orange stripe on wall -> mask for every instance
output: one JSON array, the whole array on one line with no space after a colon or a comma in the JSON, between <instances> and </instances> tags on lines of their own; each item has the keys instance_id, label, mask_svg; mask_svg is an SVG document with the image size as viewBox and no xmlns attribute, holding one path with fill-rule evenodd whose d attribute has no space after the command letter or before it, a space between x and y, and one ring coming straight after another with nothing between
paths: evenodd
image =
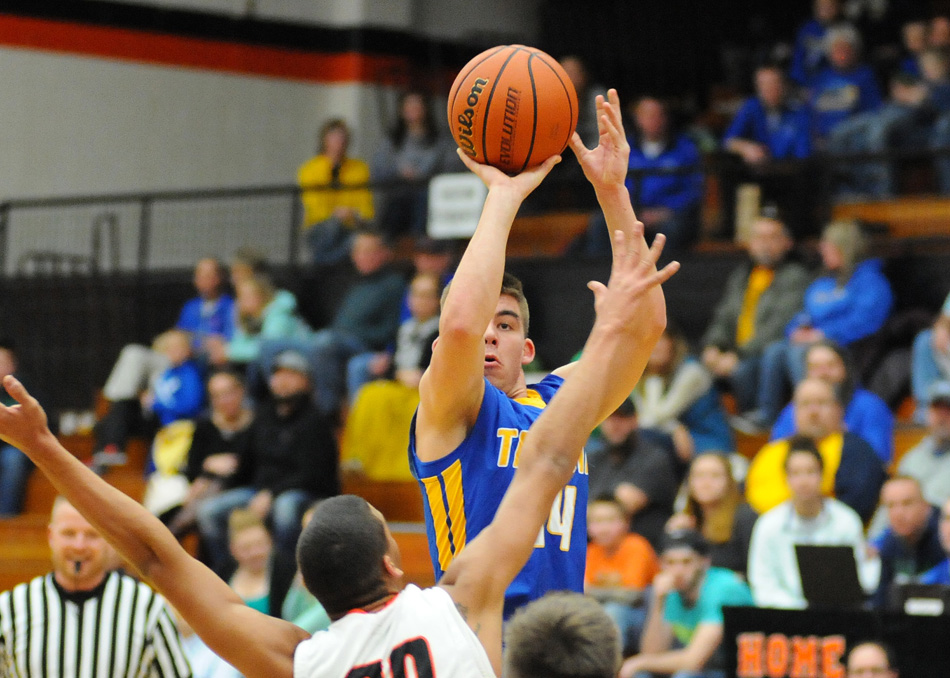
<instances>
[{"instance_id":1,"label":"orange stripe on wall","mask_svg":"<svg viewBox=\"0 0 950 678\"><path fill-rule=\"evenodd\" d=\"M20 17L0 14L0 46L34 49L128 61L323 83L338 83L353 82L395 85L403 83L410 64L407 58L368 55L354 52L333 54L251 45L115 28Z\"/></svg>"}]
</instances>

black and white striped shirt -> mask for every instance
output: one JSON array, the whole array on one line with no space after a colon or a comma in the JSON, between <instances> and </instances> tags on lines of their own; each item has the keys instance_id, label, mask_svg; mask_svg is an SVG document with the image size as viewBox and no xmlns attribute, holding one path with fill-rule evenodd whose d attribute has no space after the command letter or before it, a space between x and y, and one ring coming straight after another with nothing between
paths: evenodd
<instances>
[{"instance_id":1,"label":"black and white striped shirt","mask_svg":"<svg viewBox=\"0 0 950 678\"><path fill-rule=\"evenodd\" d=\"M0 594L0 678L187 678L192 674L181 647L177 629L163 598L141 582L118 572L111 572L93 592L67 593L56 583L52 574L39 577Z\"/></svg>"}]
</instances>

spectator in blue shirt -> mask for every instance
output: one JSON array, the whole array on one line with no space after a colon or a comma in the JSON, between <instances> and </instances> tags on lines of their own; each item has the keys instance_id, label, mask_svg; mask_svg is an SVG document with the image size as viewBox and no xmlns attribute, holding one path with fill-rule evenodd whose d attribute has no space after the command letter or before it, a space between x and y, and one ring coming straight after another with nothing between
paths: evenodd
<instances>
[{"instance_id":1,"label":"spectator in blue shirt","mask_svg":"<svg viewBox=\"0 0 950 678\"><path fill-rule=\"evenodd\" d=\"M151 438L158 426L165 426L175 421L195 418L199 415L204 404L204 387L201 372L192 357L190 335L183 330L173 329L158 335L153 344L153 350L162 357L166 366L138 397L113 402L106 416L97 423L95 431L97 446L93 456L93 463L97 468L124 464L126 460L125 446L130 435L139 434Z\"/></svg>"},{"instance_id":2,"label":"spectator in blue shirt","mask_svg":"<svg viewBox=\"0 0 950 678\"><path fill-rule=\"evenodd\" d=\"M699 210L703 187L703 176L699 170L700 156L696 145L685 135L675 133L671 128L668 110L660 100L648 96L640 99L634 107L635 132L630 141L631 148L629 166L634 172L627 178L627 185L638 217L649 234L664 233L667 238L666 248L673 251L687 248L695 239L698 229Z\"/></svg>"},{"instance_id":3,"label":"spectator in blue shirt","mask_svg":"<svg viewBox=\"0 0 950 678\"><path fill-rule=\"evenodd\" d=\"M885 482L881 492L881 505L887 512L889 527L875 542L881 562L881 573L878 587L873 600L876 607L884 607L888 602L892 586L910 582L942 561L945 557L939 535L940 511L924 499L920 483L916 479L906 476L897 476Z\"/></svg>"},{"instance_id":4,"label":"spectator in blue shirt","mask_svg":"<svg viewBox=\"0 0 950 678\"><path fill-rule=\"evenodd\" d=\"M207 352L207 342L210 337L218 337L225 341L230 339L234 330L234 299L223 291L226 278L226 270L222 262L213 258L204 258L197 263L194 272L193 282L198 295L184 304L175 327L191 334L193 347L196 357L202 358Z\"/></svg>"},{"instance_id":5,"label":"spectator in blue shirt","mask_svg":"<svg viewBox=\"0 0 950 678\"><path fill-rule=\"evenodd\" d=\"M728 235L734 226L737 189L741 184L752 183L759 186L763 203L773 203L781 212L791 231L800 236L812 229L816 195L815 174L804 161L812 153L811 116L807 105L791 96L783 71L776 64L765 64L756 69L754 80L756 95L747 99L737 113L724 135L723 148L735 155L735 162L724 163L719 177L723 198L723 235Z\"/></svg>"},{"instance_id":6,"label":"spectator in blue shirt","mask_svg":"<svg viewBox=\"0 0 950 678\"><path fill-rule=\"evenodd\" d=\"M943 504L940 515L939 532L941 544L948 557L940 563L922 575L919 580L922 584L929 584L950 585L950 499Z\"/></svg>"},{"instance_id":7,"label":"spectator in blue shirt","mask_svg":"<svg viewBox=\"0 0 950 678\"><path fill-rule=\"evenodd\" d=\"M799 29L795 38L793 52L789 72L790 78L799 85L807 86L813 76L827 64L826 55L824 48L824 39L829 26L840 18L840 0L814 0L813 7L813 18L804 23Z\"/></svg>"},{"instance_id":8,"label":"spectator in blue shirt","mask_svg":"<svg viewBox=\"0 0 950 678\"><path fill-rule=\"evenodd\" d=\"M770 160L800 159L808 157L811 153L810 122L806 107L790 102L783 73L778 66L766 65L758 68L755 74L756 96L746 100L738 112L724 135L724 148L737 154L749 165L759 165Z\"/></svg>"},{"instance_id":9,"label":"spectator in blue shirt","mask_svg":"<svg viewBox=\"0 0 950 678\"><path fill-rule=\"evenodd\" d=\"M831 384L837 389L844 408L844 422L847 430L868 442L884 464L889 464L893 455L894 415L883 400L877 395L858 386L849 351L833 341L825 339L816 342L809 347L805 355L806 377L821 379ZM771 432L770 439L774 440L789 437L795 433L795 403L789 403L781 412Z\"/></svg>"},{"instance_id":10,"label":"spectator in blue shirt","mask_svg":"<svg viewBox=\"0 0 950 678\"><path fill-rule=\"evenodd\" d=\"M826 49L829 65L815 75L810 84L813 115L813 133L817 141L824 142L835 127L842 122L859 113L876 110L882 104L882 95L873 70L867 65L859 62L861 42L859 34L851 25L840 25L828 30L825 39Z\"/></svg>"},{"instance_id":11,"label":"spectator in blue shirt","mask_svg":"<svg viewBox=\"0 0 950 678\"><path fill-rule=\"evenodd\" d=\"M934 139L946 132L937 132L935 124L940 116L950 110L950 82L948 78L948 56L944 50L926 49L916 58L922 75L914 76L902 71L894 74L890 79L888 100L878 109L854 115L836 125L828 139L828 150L834 154L881 153L890 150L918 150L930 144L938 146L944 145ZM885 198L895 195L897 188L897 171L896 162L885 160L840 163L836 170L839 180L838 193ZM938 169L945 160L940 157L937 162ZM947 122L940 127L947 130Z\"/></svg>"},{"instance_id":12,"label":"spectator in blue shirt","mask_svg":"<svg viewBox=\"0 0 950 678\"><path fill-rule=\"evenodd\" d=\"M143 397L143 404L153 412L161 426L165 426L175 421L195 418L200 414L204 404L204 386L201 373L192 356L188 333L176 329L165 333L156 340L157 347L168 359L169 367L161 373L151 388Z\"/></svg>"},{"instance_id":13,"label":"spectator in blue shirt","mask_svg":"<svg viewBox=\"0 0 950 678\"><path fill-rule=\"evenodd\" d=\"M919 61L919 56L928 46L928 23L923 20L913 20L904 24L901 29L902 39L905 54L899 63L899 71L913 77L922 77Z\"/></svg>"},{"instance_id":14,"label":"spectator in blue shirt","mask_svg":"<svg viewBox=\"0 0 950 678\"><path fill-rule=\"evenodd\" d=\"M759 374L758 410L744 418L751 424L770 427L786 400L788 378L794 386L805 376L804 356L809 346L818 340L829 339L846 346L877 332L889 317L893 304L893 292L882 270L882 262L878 259L865 259L866 241L857 222L834 221L826 227L819 245L825 272L806 289L802 310L786 327L786 339L772 343L765 349Z\"/></svg>"}]
</instances>

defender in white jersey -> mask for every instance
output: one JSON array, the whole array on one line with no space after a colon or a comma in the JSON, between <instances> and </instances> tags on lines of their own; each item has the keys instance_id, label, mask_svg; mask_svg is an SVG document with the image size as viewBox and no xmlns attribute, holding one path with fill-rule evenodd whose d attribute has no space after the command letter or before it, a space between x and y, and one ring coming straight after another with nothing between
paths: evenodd
<instances>
[{"instance_id":1,"label":"defender in white jersey","mask_svg":"<svg viewBox=\"0 0 950 678\"><path fill-rule=\"evenodd\" d=\"M660 285L679 268L675 262L658 272L655 265L664 241L660 235L649 250L642 239L642 228L629 207L615 231L613 266L608 286L592 281L597 317L580 360L532 428L521 447L519 466L493 521L456 556L435 589L403 588L399 550L381 514L359 497L334 497L321 503L298 541L298 563L306 586L323 605L334 623L312 637L293 624L255 612L209 569L189 556L161 523L145 509L94 474L59 444L48 428L44 411L18 381L8 375L2 384L19 405L0 408L0 438L26 452L57 488L186 619L208 646L249 678L384 678L483 677L502 674L502 610L506 588L531 555L538 533L548 519L553 501L576 470L579 451L591 430L629 395L666 323L665 303ZM611 90L609 103L600 100L601 143L589 152L575 134L571 144L586 171L624 176L629 149L622 130L616 92ZM523 200L557 161L553 158L512 178L486 165L471 168L490 186L482 218L495 216L500 205ZM612 660L600 672L558 666L560 676L612 677L617 667ZM517 678L535 678L513 670Z\"/></svg>"}]
</instances>

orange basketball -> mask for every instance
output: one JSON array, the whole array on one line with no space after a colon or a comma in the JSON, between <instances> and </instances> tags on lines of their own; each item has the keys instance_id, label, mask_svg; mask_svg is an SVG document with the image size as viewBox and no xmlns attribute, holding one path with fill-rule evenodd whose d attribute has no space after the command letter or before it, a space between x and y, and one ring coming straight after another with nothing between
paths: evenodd
<instances>
[{"instance_id":1,"label":"orange basketball","mask_svg":"<svg viewBox=\"0 0 950 678\"><path fill-rule=\"evenodd\" d=\"M473 58L460 72L452 86L448 99L448 121L455 141L466 154L477 162L490 164L508 173L516 173L541 163L549 157L564 150L577 123L578 113L577 96L572 82L557 61L542 51L521 45L507 45L492 48Z\"/></svg>"}]
</instances>

